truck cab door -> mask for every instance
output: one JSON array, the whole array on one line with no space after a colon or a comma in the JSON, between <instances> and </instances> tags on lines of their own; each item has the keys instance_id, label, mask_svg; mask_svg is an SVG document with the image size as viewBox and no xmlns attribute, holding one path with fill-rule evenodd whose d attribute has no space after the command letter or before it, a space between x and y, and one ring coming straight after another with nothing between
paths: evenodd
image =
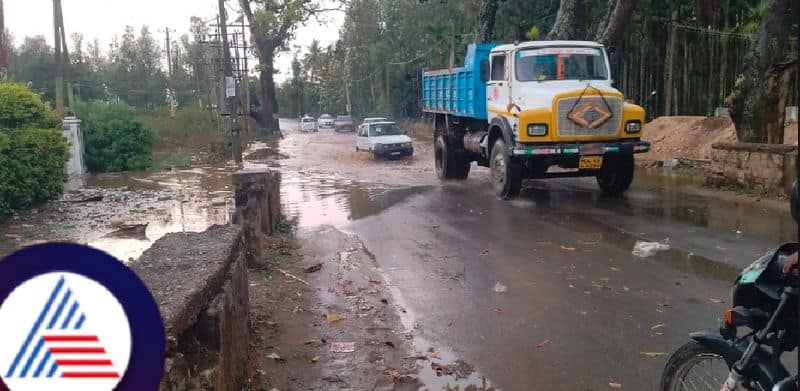
<instances>
[{"instance_id":1,"label":"truck cab door","mask_svg":"<svg viewBox=\"0 0 800 391\"><path fill-rule=\"evenodd\" d=\"M501 113L508 113L511 94L510 77L510 62L507 51L499 53L493 53L490 58L490 76L487 82L487 89L486 93L487 101L488 117L490 121Z\"/></svg>"}]
</instances>

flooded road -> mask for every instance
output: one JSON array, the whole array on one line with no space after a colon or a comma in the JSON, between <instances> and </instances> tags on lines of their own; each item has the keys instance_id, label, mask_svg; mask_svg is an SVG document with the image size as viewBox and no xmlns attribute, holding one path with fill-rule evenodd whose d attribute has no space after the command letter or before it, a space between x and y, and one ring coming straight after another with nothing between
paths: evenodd
<instances>
[{"instance_id":1,"label":"flooded road","mask_svg":"<svg viewBox=\"0 0 800 391\"><path fill-rule=\"evenodd\" d=\"M403 329L414 331L413 347L421 354L434 345L443 361L455 366L442 369L426 361L420 368L420 379L430 389L603 390L618 382L627 390L655 390L668 354L685 341L690 330L713 329L729 301L731 284L738 271L762 252L794 237L796 227L787 213L750 201L727 200L688 190L687 179L642 171L625 197L603 198L592 180L576 179L529 182L519 200L499 201L491 193L485 168L474 168L467 182L439 184L434 177L429 142L420 140L415 146L418 155L409 160L383 161L353 151L353 134L304 134L289 130L283 139L251 144L245 158L247 167L278 167L281 171L283 213L303 230L330 225L361 238L397 304ZM5 254L22 245L43 240L77 241L101 248L126 261L134 260L157 239L168 232L204 230L211 225L230 222L232 164L174 171L110 174L86 177L86 188L32 212L23 213L0 229L0 253ZM671 249L643 259L631 254L636 241L668 242ZM145 227L143 232L121 237L112 233L131 225Z\"/></svg>"}]
</instances>

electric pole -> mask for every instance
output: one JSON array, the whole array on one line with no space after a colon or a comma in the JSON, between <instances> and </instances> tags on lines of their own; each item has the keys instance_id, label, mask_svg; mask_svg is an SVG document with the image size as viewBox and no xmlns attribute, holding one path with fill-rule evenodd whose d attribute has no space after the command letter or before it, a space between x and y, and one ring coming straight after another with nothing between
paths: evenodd
<instances>
[{"instance_id":1,"label":"electric pole","mask_svg":"<svg viewBox=\"0 0 800 391\"><path fill-rule=\"evenodd\" d=\"M3 0L0 0L0 81L5 80L7 71L7 47L8 43L6 41L4 19L4 11Z\"/></svg>"},{"instance_id":2,"label":"electric pole","mask_svg":"<svg viewBox=\"0 0 800 391\"><path fill-rule=\"evenodd\" d=\"M242 77L243 93L244 97L243 101L244 105L243 113L244 117L244 125L246 133L250 132L249 124L250 120L250 104L249 81L248 51L248 43L246 35L245 18L243 13L241 21L243 52L244 69Z\"/></svg>"},{"instance_id":3,"label":"electric pole","mask_svg":"<svg viewBox=\"0 0 800 391\"><path fill-rule=\"evenodd\" d=\"M62 51L65 44L62 39L64 37L63 24L63 20L61 12L61 0L53 0L54 39L55 47L55 58L56 72L55 85L56 113L59 118L63 117L64 111L64 57Z\"/></svg>"},{"instance_id":4,"label":"electric pole","mask_svg":"<svg viewBox=\"0 0 800 391\"><path fill-rule=\"evenodd\" d=\"M167 74L171 79L173 75L173 66L171 50L171 43L170 34L171 30L168 26L164 29L165 35L165 39L168 70Z\"/></svg>"},{"instance_id":5,"label":"electric pole","mask_svg":"<svg viewBox=\"0 0 800 391\"><path fill-rule=\"evenodd\" d=\"M233 74L227 31L227 22L225 6L225 0L218 0L220 22L219 25L222 47L222 56L225 92L224 97L227 103L223 109L222 114L223 118L231 132L234 159L236 163L242 163L242 147L241 143L240 130L234 113L238 111L235 106L236 106L235 80Z\"/></svg>"}]
</instances>

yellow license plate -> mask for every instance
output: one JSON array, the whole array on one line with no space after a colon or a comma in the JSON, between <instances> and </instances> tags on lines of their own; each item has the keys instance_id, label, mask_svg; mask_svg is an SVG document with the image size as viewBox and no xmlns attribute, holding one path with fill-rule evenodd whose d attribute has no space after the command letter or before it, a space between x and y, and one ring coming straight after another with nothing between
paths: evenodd
<instances>
[{"instance_id":1,"label":"yellow license plate","mask_svg":"<svg viewBox=\"0 0 800 391\"><path fill-rule=\"evenodd\" d=\"M602 166L603 156L581 156L579 163L579 169L600 169Z\"/></svg>"}]
</instances>

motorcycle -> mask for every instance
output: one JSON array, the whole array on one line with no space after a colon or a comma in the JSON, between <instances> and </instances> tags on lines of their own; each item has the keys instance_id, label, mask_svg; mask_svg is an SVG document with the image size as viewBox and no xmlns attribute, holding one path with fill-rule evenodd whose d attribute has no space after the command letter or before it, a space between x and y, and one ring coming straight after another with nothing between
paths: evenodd
<instances>
[{"instance_id":1,"label":"motorcycle","mask_svg":"<svg viewBox=\"0 0 800 391\"><path fill-rule=\"evenodd\" d=\"M800 278L795 267L783 266L798 249L797 243L788 243L764 255L743 270L736 280L732 292L732 308L726 310L718 332L701 331L690 334L691 340L675 351L669 359L663 373L659 390L664 391L704 390L715 391L800 391L798 374L792 376L781 363L781 356L800 347L800 331L798 319L798 294L800 290ZM797 221L800 208L800 189L795 181L791 199L792 213ZM746 333L738 335L743 328Z\"/></svg>"}]
</instances>

